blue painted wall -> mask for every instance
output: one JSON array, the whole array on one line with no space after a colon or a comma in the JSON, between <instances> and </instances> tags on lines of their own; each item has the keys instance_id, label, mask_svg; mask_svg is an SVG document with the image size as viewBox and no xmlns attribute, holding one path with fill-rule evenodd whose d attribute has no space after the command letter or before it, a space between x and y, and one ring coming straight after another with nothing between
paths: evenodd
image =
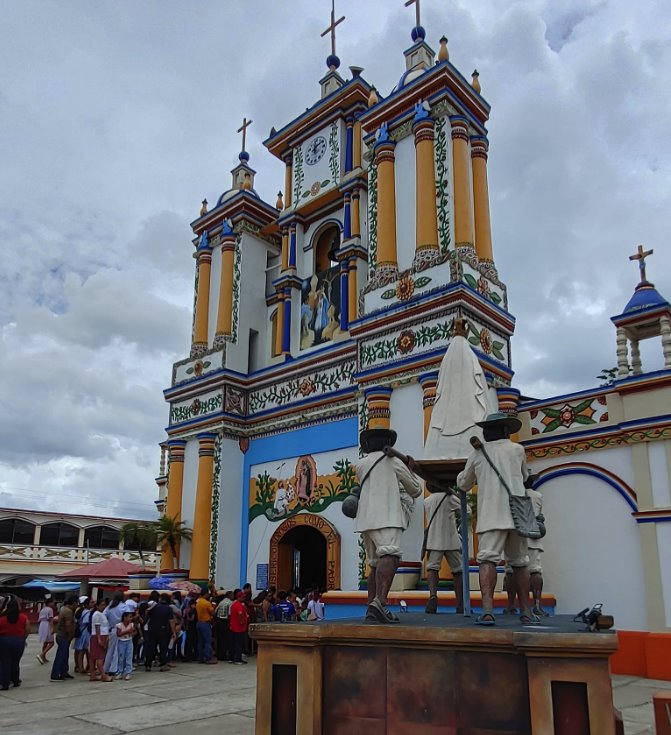
<instances>
[{"instance_id":1,"label":"blue painted wall","mask_svg":"<svg viewBox=\"0 0 671 735\"><path fill-rule=\"evenodd\" d=\"M358 417L354 417L338 420L312 427L308 427L272 436L251 440L244 460L242 493L243 497L241 527L240 586L250 580L246 580L247 570L249 525L248 520L249 504L248 500L250 468L254 465L265 462L347 448L358 445Z\"/></svg>"}]
</instances>

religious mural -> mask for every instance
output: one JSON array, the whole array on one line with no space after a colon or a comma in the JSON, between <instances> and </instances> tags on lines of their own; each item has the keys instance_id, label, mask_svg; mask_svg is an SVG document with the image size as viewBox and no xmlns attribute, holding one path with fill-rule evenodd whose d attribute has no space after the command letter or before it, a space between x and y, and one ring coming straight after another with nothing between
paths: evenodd
<instances>
[{"instance_id":1,"label":"religious mural","mask_svg":"<svg viewBox=\"0 0 671 735\"><path fill-rule=\"evenodd\" d=\"M303 279L301 294L301 317L300 346L302 350L331 341L340 330L340 283L339 266L336 265L324 271L314 274L309 278Z\"/></svg>"},{"instance_id":2,"label":"religious mural","mask_svg":"<svg viewBox=\"0 0 671 735\"><path fill-rule=\"evenodd\" d=\"M257 517L265 516L269 521L281 521L302 511L319 514L334 502L342 502L357 482L354 465L346 458L339 459L332 464L331 471L325 474L320 474L313 455L303 455L294 460L288 460L279 464L272 473L266 469L250 479L249 524Z\"/></svg>"}]
</instances>

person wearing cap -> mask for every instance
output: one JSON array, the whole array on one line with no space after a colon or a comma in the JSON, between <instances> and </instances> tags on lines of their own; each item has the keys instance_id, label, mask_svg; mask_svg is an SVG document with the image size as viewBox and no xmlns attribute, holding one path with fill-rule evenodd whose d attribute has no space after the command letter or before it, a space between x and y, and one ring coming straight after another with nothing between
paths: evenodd
<instances>
[{"instance_id":1,"label":"person wearing cap","mask_svg":"<svg viewBox=\"0 0 671 735\"><path fill-rule=\"evenodd\" d=\"M520 620L524 623L533 623L536 619L529 608L529 561L527 540L516 532L510 508L507 491L481 450L474 449L469 456L465 468L457 477L457 486L464 491L468 491L477 483L477 531L479 542L477 558L482 599L482 613L476 620L477 624L490 626L495 624L493 609L493 598L497 575L496 566L504 556L513 571L513 582L520 599ZM487 420L477 423L482 428L488 456L506 482L512 493L521 496L526 493L524 484L529 474L523 446L511 441L509 437L520 429L522 423L516 418L502 412L488 415Z\"/></svg>"},{"instance_id":2,"label":"person wearing cap","mask_svg":"<svg viewBox=\"0 0 671 735\"><path fill-rule=\"evenodd\" d=\"M365 620L371 622L396 623L399 619L386 608L387 596L402 555L400 543L403 531L408 527L415 498L420 497L422 489L419 481L412 471L412 459L407 467L399 458L387 456L382 452L385 446L393 446L398 438L395 431L383 428L374 428L360 432L360 446L365 455L357 465L357 475L361 483L361 491L355 519L355 531L361 534L365 546L367 562L371 569L368 579L368 606Z\"/></svg>"}]
</instances>

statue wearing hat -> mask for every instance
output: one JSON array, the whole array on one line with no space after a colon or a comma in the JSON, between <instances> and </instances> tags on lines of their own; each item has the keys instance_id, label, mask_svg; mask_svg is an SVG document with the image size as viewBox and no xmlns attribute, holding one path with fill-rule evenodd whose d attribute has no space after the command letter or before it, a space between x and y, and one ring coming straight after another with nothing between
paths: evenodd
<instances>
[{"instance_id":1,"label":"statue wearing hat","mask_svg":"<svg viewBox=\"0 0 671 735\"><path fill-rule=\"evenodd\" d=\"M361 488L355 520L355 531L361 533L366 552L367 562L371 569L368 579L368 604L366 620L372 622L391 623L398 622L398 618L386 608L386 599L401 558L401 539L403 531L408 527L415 499L421 495L422 488L416 475L411 471L413 463L409 458L408 466L396 457L384 455L384 446L394 446L397 436L395 431L384 428L373 428L360 432L360 446L365 455L356 466Z\"/></svg>"},{"instance_id":2,"label":"statue wearing hat","mask_svg":"<svg viewBox=\"0 0 671 735\"><path fill-rule=\"evenodd\" d=\"M509 436L520 429L522 423L516 418L504 413L496 413L477 423L483 430L485 448L477 438L470 441L476 449L469 455L465 468L457 477L457 485L461 490L468 491L477 483L477 532L479 539L478 562L483 611L476 622L481 625L494 625L493 598L497 575L496 566L504 556L513 570L513 581L520 600L520 620L524 623L532 623L536 621L529 607L529 562L527 538L517 531L511 508L514 504L515 497L526 498L525 482L529 475L523 447L511 441Z\"/></svg>"}]
</instances>

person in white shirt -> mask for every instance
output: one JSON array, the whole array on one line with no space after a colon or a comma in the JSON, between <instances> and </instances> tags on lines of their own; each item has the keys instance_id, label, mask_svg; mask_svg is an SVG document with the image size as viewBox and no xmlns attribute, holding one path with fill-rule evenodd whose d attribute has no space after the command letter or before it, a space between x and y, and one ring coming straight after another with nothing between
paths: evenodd
<instances>
[{"instance_id":1,"label":"person in white shirt","mask_svg":"<svg viewBox=\"0 0 671 735\"><path fill-rule=\"evenodd\" d=\"M360 447L366 455L357 465L357 475L362 486L356 514L355 531L361 534L366 550L367 562L371 569L368 579L368 606L365 620L369 622L396 623L400 620L386 608L387 596L402 555L400 543L403 531L408 527L415 498L422 494L419 480L405 464L396 457L386 456L382 451L386 445L393 446L397 437L396 432L390 429L376 428L362 431L360 437Z\"/></svg>"},{"instance_id":2,"label":"person in white shirt","mask_svg":"<svg viewBox=\"0 0 671 735\"><path fill-rule=\"evenodd\" d=\"M464 491L468 491L477 483L477 523L476 532L479 538L479 547L477 558L482 598L482 613L475 622L480 625L496 625L493 610L493 598L497 575L496 566L504 556L513 571L513 581L520 598L520 620L524 623L534 623L536 619L529 606L529 561L527 539L519 535L515 529L509 503L508 494L501 481L481 450L474 450L468 458L465 468L457 477L457 486ZM486 420L477 424L482 427L488 456L503 478L513 494L523 496L526 492L524 484L529 474L523 447L508 438L522 427L519 419L503 413L489 415Z\"/></svg>"},{"instance_id":3,"label":"person in white shirt","mask_svg":"<svg viewBox=\"0 0 671 735\"><path fill-rule=\"evenodd\" d=\"M312 598L308 603L307 609L308 611L308 621L320 621L324 619L324 604L321 600L321 594L319 589L315 589L312 594Z\"/></svg>"},{"instance_id":4,"label":"person in white shirt","mask_svg":"<svg viewBox=\"0 0 671 735\"><path fill-rule=\"evenodd\" d=\"M109 632L109 622L105 614L106 602L101 600L93 613L91 623L92 627L90 643L90 681L112 681L112 678L107 676L104 670L104 661L108 646Z\"/></svg>"}]
</instances>

